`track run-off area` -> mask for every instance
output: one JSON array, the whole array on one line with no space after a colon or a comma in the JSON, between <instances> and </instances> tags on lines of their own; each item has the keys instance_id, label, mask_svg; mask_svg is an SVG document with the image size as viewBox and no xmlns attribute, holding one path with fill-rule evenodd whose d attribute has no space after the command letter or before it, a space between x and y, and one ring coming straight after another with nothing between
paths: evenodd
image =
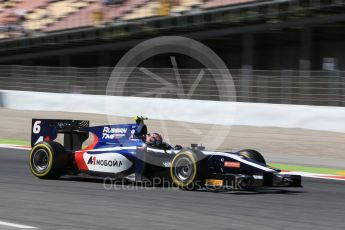
<instances>
[{"instance_id":1,"label":"track run-off area","mask_svg":"<svg viewBox=\"0 0 345 230\"><path fill-rule=\"evenodd\" d=\"M223 192L200 191L188 192L179 190L175 188L147 188L139 186L115 185L109 190L105 189L102 179L87 178L65 177L58 180L41 180L34 177L30 172L27 165L29 150L22 149L0 148L0 229L21 229L25 228L46 229L158 229L254 229L274 230L281 229L287 230L304 229L343 229L345 224L345 209L344 205L345 189L345 181L308 178L303 179L304 188L280 189L269 189L247 192L233 191Z\"/></svg>"}]
</instances>

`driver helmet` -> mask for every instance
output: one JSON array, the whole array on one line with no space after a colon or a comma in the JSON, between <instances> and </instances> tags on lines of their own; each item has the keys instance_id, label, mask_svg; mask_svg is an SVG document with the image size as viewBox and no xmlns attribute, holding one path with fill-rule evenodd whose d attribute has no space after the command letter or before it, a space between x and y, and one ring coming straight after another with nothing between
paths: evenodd
<instances>
[{"instance_id":1,"label":"driver helmet","mask_svg":"<svg viewBox=\"0 0 345 230\"><path fill-rule=\"evenodd\" d=\"M157 133L150 133L146 135L146 144L151 146L154 147L158 147L163 144L163 139L161 135Z\"/></svg>"}]
</instances>

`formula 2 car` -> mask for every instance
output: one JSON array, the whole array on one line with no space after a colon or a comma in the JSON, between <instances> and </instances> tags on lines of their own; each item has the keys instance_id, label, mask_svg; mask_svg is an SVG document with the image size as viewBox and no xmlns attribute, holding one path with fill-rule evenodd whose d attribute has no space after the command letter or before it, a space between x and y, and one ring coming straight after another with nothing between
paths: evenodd
<instances>
[{"instance_id":1,"label":"formula 2 car","mask_svg":"<svg viewBox=\"0 0 345 230\"><path fill-rule=\"evenodd\" d=\"M43 179L55 179L65 175L77 175L84 173L94 176L117 178L125 178L131 176L136 181L149 181L155 178L164 178L183 189L188 190L203 188L244 189L266 187L301 187L301 176L281 174L280 170L269 167L260 153L254 150L243 150L235 152L206 151L204 147L196 145L186 148L175 149L171 148L156 148L147 146L143 140L147 132L147 128L142 119L138 118L136 124L125 124L90 127L89 121L71 120L32 119L32 134L31 143L32 149L29 156L29 168L36 177ZM94 136L91 144L83 149L82 145L89 137L89 132ZM63 134L63 144L56 142L58 134Z\"/></svg>"}]
</instances>

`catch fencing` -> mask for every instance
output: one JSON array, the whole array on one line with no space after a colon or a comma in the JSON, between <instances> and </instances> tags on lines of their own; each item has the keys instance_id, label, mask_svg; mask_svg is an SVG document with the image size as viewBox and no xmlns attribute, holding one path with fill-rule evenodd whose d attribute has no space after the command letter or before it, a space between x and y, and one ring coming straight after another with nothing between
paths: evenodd
<instances>
[{"instance_id":1,"label":"catch fencing","mask_svg":"<svg viewBox=\"0 0 345 230\"><path fill-rule=\"evenodd\" d=\"M86 68L64 67L22 66L0 66L0 90L36 91L43 92L66 93L98 95L107 95L149 97L205 100L250 102L263 103L288 104L327 106L345 106L345 71L307 71L285 70L278 71L260 70L229 70L231 78L227 75L227 70L191 69L161 69L127 68L114 71L113 68L107 67Z\"/></svg>"}]
</instances>

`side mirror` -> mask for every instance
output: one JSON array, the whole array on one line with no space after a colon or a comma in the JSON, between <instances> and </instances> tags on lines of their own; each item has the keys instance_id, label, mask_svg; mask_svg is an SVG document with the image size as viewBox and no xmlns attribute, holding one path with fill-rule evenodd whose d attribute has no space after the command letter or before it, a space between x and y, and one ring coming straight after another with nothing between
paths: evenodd
<instances>
[{"instance_id":1,"label":"side mirror","mask_svg":"<svg viewBox=\"0 0 345 230\"><path fill-rule=\"evenodd\" d=\"M175 148L173 149L177 150L181 150L183 147L180 145L175 145Z\"/></svg>"},{"instance_id":2,"label":"side mirror","mask_svg":"<svg viewBox=\"0 0 345 230\"><path fill-rule=\"evenodd\" d=\"M191 144L191 147L192 149L196 149L198 146L198 144Z\"/></svg>"},{"instance_id":3,"label":"side mirror","mask_svg":"<svg viewBox=\"0 0 345 230\"><path fill-rule=\"evenodd\" d=\"M196 150L205 150L205 147L201 145L200 146L197 144L191 144L191 149Z\"/></svg>"}]
</instances>

